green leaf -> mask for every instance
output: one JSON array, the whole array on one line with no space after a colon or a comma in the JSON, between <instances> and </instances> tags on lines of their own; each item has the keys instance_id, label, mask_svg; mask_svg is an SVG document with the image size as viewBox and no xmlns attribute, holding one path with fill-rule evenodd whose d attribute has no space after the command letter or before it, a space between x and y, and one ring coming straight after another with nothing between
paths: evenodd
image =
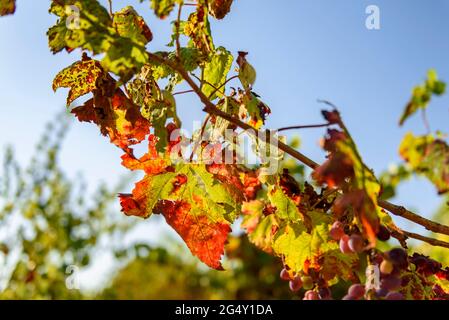
<instances>
[{"instance_id":1,"label":"green leaf","mask_svg":"<svg viewBox=\"0 0 449 320\"><path fill-rule=\"evenodd\" d=\"M50 12L60 17L55 26L51 27L47 33L50 47L54 54L64 49L70 52L75 49L79 48L90 51L94 54L106 53L101 63L105 69L120 76L122 83L130 79L148 60L145 46L152 38L151 31L140 16L129 6L116 13L113 21L105 8L95 0L63 0L52 2Z\"/></svg>"},{"instance_id":2,"label":"green leaf","mask_svg":"<svg viewBox=\"0 0 449 320\"><path fill-rule=\"evenodd\" d=\"M82 48L90 51L95 54L103 52L109 47L110 35L113 31L112 26L112 21L106 9L96 0L63 0L59 1L52 1L50 12L60 17L55 26L49 29L47 33L49 41L49 46L54 54L65 48L69 52L76 48Z\"/></svg>"},{"instance_id":3,"label":"green leaf","mask_svg":"<svg viewBox=\"0 0 449 320\"><path fill-rule=\"evenodd\" d=\"M119 35L141 45L145 45L152 40L152 35L151 31L141 16L139 16L132 6L127 6L114 14L113 25L117 31Z\"/></svg>"},{"instance_id":4,"label":"green leaf","mask_svg":"<svg viewBox=\"0 0 449 320\"><path fill-rule=\"evenodd\" d=\"M177 0L151 0L151 7L159 18L163 19L169 15L174 8L175 4L176 4Z\"/></svg>"},{"instance_id":5,"label":"green leaf","mask_svg":"<svg viewBox=\"0 0 449 320\"><path fill-rule=\"evenodd\" d=\"M105 56L101 62L102 66L107 70L112 72L120 76L121 83L127 82L136 73L148 62L148 55L144 46L136 44L127 38L118 38L112 42L110 47L107 51Z\"/></svg>"},{"instance_id":6,"label":"green leaf","mask_svg":"<svg viewBox=\"0 0 449 320\"><path fill-rule=\"evenodd\" d=\"M242 84L245 89L250 89L253 85L255 83L256 77L256 71L252 65L247 61L246 56L249 53L240 51L238 53L239 55L237 59L237 63L239 67L239 78Z\"/></svg>"},{"instance_id":7,"label":"green leaf","mask_svg":"<svg viewBox=\"0 0 449 320\"><path fill-rule=\"evenodd\" d=\"M428 71L427 79L422 85L416 86L413 90L412 96L403 113L400 120L399 124L403 125L406 120L420 109L426 109L433 95L439 96L445 93L446 85L444 82L438 80L437 72L433 69Z\"/></svg>"},{"instance_id":8,"label":"green leaf","mask_svg":"<svg viewBox=\"0 0 449 320\"><path fill-rule=\"evenodd\" d=\"M198 66L201 60L199 56L199 51L195 48L188 48L184 47L180 49L180 57L181 63L184 67L187 72L191 72L195 70ZM177 73L165 64L152 63L151 65L153 78L156 80L167 78L172 78L173 83L177 84L183 81L183 78ZM172 62L177 62L176 52L172 52L168 53L164 52L157 52L157 54L164 57Z\"/></svg>"},{"instance_id":9,"label":"green leaf","mask_svg":"<svg viewBox=\"0 0 449 320\"><path fill-rule=\"evenodd\" d=\"M272 253L272 243L275 235L274 231L278 228L277 223L274 215L269 215L261 218L261 219L253 231L253 232L249 233L249 240L255 245L266 252Z\"/></svg>"},{"instance_id":10,"label":"green leaf","mask_svg":"<svg viewBox=\"0 0 449 320\"><path fill-rule=\"evenodd\" d=\"M9 14L14 14L14 13L16 9L16 1L14 0L0 0L0 16L11 15Z\"/></svg>"},{"instance_id":11,"label":"green leaf","mask_svg":"<svg viewBox=\"0 0 449 320\"><path fill-rule=\"evenodd\" d=\"M335 249L336 244L332 245L327 243L328 239L328 226L325 224L315 226L311 234L307 233L305 227L301 224L295 224L288 224L276 234L278 235L274 241L273 248L276 254L283 257L286 265L287 265L296 273L304 270L306 261L309 264L315 264L318 257L331 249Z\"/></svg>"},{"instance_id":12,"label":"green leaf","mask_svg":"<svg viewBox=\"0 0 449 320\"><path fill-rule=\"evenodd\" d=\"M159 138L156 147L159 152L164 152L168 142L167 130L165 126L168 118L172 118L177 126L177 127L181 127L181 122L177 114L176 107L176 101L171 93L166 90L160 90L156 82L151 75L151 68L145 67L137 78L127 84L127 89L133 102L137 105L141 107L140 111L143 117L147 119L152 125L155 135Z\"/></svg>"},{"instance_id":13,"label":"green leaf","mask_svg":"<svg viewBox=\"0 0 449 320\"><path fill-rule=\"evenodd\" d=\"M53 81L53 90L56 90L61 87L70 88L69 94L67 100L67 106L71 104L75 99L96 89L96 80L103 74L103 70L97 61L89 59L85 61L79 61L66 68L59 72Z\"/></svg>"},{"instance_id":14,"label":"green leaf","mask_svg":"<svg viewBox=\"0 0 449 320\"><path fill-rule=\"evenodd\" d=\"M400 145L399 152L402 157L411 167L416 173L426 176L436 187L440 195L449 191L449 147L445 141L439 139L435 139L433 135L415 136L411 133L407 133Z\"/></svg>"},{"instance_id":15,"label":"green leaf","mask_svg":"<svg viewBox=\"0 0 449 320\"><path fill-rule=\"evenodd\" d=\"M288 196L284 194L280 187L274 186L268 193L268 198L273 206L277 209L275 215L281 219L293 222L298 221L300 217L299 211L296 204Z\"/></svg>"},{"instance_id":16,"label":"green leaf","mask_svg":"<svg viewBox=\"0 0 449 320\"><path fill-rule=\"evenodd\" d=\"M225 82L228 74L231 68L233 60L232 54L223 47L219 47L214 53L209 61L206 65L204 69L204 83L202 87L203 93L212 100L218 96L222 96L220 92L223 92L225 88L223 87L218 90L215 89L218 88Z\"/></svg>"}]
</instances>

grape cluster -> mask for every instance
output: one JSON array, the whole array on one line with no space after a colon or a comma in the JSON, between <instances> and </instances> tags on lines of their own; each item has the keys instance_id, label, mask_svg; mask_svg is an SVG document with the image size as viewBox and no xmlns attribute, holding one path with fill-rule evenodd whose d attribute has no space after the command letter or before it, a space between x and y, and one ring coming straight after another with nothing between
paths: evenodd
<instances>
[{"instance_id":1,"label":"grape cluster","mask_svg":"<svg viewBox=\"0 0 449 320\"><path fill-rule=\"evenodd\" d=\"M342 253L359 253L365 250L365 246L364 240L362 236L356 233L350 235L350 236L346 234L343 223L339 221L335 221L331 227L329 234L331 238L339 242L340 249ZM377 238L382 241L386 241L390 239L390 232L385 226L381 225L377 234Z\"/></svg>"},{"instance_id":2,"label":"grape cluster","mask_svg":"<svg viewBox=\"0 0 449 320\"><path fill-rule=\"evenodd\" d=\"M386 300L404 300L404 295L399 290L404 284L404 278L401 278L401 272L407 270L409 265L407 252L401 248L394 248L384 254L377 256L378 260L381 260L379 268L380 272L380 289L376 290L376 295L378 298L382 298Z\"/></svg>"},{"instance_id":3,"label":"grape cluster","mask_svg":"<svg viewBox=\"0 0 449 320\"><path fill-rule=\"evenodd\" d=\"M320 281L320 279L314 279L311 275L301 274L293 275L285 268L280 271L280 277L282 280L289 281L289 287L292 292L297 292L304 288L305 292L303 300L328 300L332 299L331 291L327 286L324 281Z\"/></svg>"},{"instance_id":4,"label":"grape cluster","mask_svg":"<svg viewBox=\"0 0 449 320\"><path fill-rule=\"evenodd\" d=\"M343 223L339 221L335 221L331 227L329 234L330 234L331 238L339 242L340 249L342 253L359 253L363 251L365 247L364 241L362 237L358 234L347 235L345 232Z\"/></svg>"},{"instance_id":5,"label":"grape cluster","mask_svg":"<svg viewBox=\"0 0 449 320\"><path fill-rule=\"evenodd\" d=\"M417 281L409 273L415 270L425 283L427 277L434 276L438 279L445 280L449 280L449 268L442 269L442 264L426 256L416 253L409 257L405 249L399 248L395 248L383 253L368 247L356 227L352 228L344 225L341 221L336 221L332 224L329 234L332 239L339 242L340 251L345 254L366 252L370 258L370 263L379 266L379 286L375 289L371 289L360 283L351 284L342 300L356 300L369 299L392 300L405 300L404 296L405 288L409 285L410 281ZM301 273L293 275L286 267L279 273L282 280L289 281L289 287L292 292L298 292L302 289L305 291L303 300L328 300L332 299L332 295L327 283L314 272L309 270L307 274ZM433 299L440 300L449 300L449 294L437 283L432 288ZM376 235L380 241L386 241L390 239L390 232L386 227L381 225ZM414 292L411 292L412 296L416 296Z\"/></svg>"}]
</instances>

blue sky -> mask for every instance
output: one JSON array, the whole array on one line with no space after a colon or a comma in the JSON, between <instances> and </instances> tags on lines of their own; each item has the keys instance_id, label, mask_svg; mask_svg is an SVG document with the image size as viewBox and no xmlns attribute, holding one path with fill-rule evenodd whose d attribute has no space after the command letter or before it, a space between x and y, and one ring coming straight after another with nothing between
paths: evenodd
<instances>
[{"instance_id":1,"label":"blue sky","mask_svg":"<svg viewBox=\"0 0 449 320\"><path fill-rule=\"evenodd\" d=\"M320 109L324 106L317 103L317 99L327 99L336 104L354 137L367 164L379 172L399 160L397 148L405 131L413 130L417 135L425 132L420 116L414 116L402 129L396 124L414 85L422 82L428 69L435 68L442 79L449 80L449 43L446 38L449 31L449 2L445 0L369 0L282 0L235 0L231 14L221 22L213 21L212 26L216 44L225 46L235 54L238 50L249 51L248 59L256 67L258 76L254 89L271 108L273 112L266 125L271 128L300 124L321 123ZM50 1L19 0L16 15L0 18L0 146L13 143L20 160L24 162L30 158L34 145L46 124L65 106L66 90L52 92L51 83L57 72L79 58L79 52L52 55L47 47L46 30L57 20L47 12ZM101 136L96 126L74 122L60 157L61 165L71 177L81 171L92 186L101 181L112 183L127 171L120 166L120 151ZM434 188L425 180L415 180L400 188L397 202L407 205L429 215L439 204ZM131 3L143 14L156 39L147 46L151 50L161 50L169 40L169 19L161 22L153 16L147 2L114 0L114 10ZM446 130L449 117L449 96L433 100L428 113L432 129ZM303 142L301 151L318 161L322 161L324 156L317 142L324 132L320 129L299 132ZM185 123L201 119L201 104L192 96L184 96L178 103L178 109ZM373 4L380 8L381 30L368 30L365 26L365 7ZM419 230L407 224L399 223L411 230Z\"/></svg>"}]
</instances>

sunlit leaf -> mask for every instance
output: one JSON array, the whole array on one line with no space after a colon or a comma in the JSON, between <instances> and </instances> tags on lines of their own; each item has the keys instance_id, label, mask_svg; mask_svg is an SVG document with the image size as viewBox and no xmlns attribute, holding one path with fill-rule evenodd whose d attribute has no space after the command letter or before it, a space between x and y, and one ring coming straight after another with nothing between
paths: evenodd
<instances>
[{"instance_id":1,"label":"sunlit leaf","mask_svg":"<svg viewBox=\"0 0 449 320\"><path fill-rule=\"evenodd\" d=\"M417 111L420 109L425 109L428 105L433 95L439 96L445 93L446 88L446 84L438 79L437 74L435 70L429 70L428 74L427 79L424 83L414 88L411 99L407 105L401 117L399 124L403 125L406 120Z\"/></svg>"},{"instance_id":2,"label":"sunlit leaf","mask_svg":"<svg viewBox=\"0 0 449 320\"><path fill-rule=\"evenodd\" d=\"M81 96L91 92L97 88L96 85L97 79L104 74L104 72L99 63L99 62L88 58L87 60L79 61L66 68L59 72L53 81L53 90L63 87L70 89L67 99L67 105L69 105L76 99Z\"/></svg>"},{"instance_id":3,"label":"sunlit leaf","mask_svg":"<svg viewBox=\"0 0 449 320\"><path fill-rule=\"evenodd\" d=\"M414 171L427 177L436 187L440 194L445 193L449 191L449 147L444 140L436 139L433 135L415 136L411 133L408 133L402 141L399 150L400 154L405 161L411 166Z\"/></svg>"},{"instance_id":4,"label":"sunlit leaf","mask_svg":"<svg viewBox=\"0 0 449 320\"><path fill-rule=\"evenodd\" d=\"M0 16L11 15L9 14L14 14L14 13L16 9L16 1L14 0L0 0Z\"/></svg>"}]
</instances>

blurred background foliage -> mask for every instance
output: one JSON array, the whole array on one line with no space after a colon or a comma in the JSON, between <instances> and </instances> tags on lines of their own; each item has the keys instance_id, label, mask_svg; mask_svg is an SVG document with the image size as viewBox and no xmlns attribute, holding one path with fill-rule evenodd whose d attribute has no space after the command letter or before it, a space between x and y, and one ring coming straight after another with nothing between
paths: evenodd
<instances>
[{"instance_id":1,"label":"blurred background foliage","mask_svg":"<svg viewBox=\"0 0 449 320\"><path fill-rule=\"evenodd\" d=\"M210 270L193 258L181 243L175 240L161 248L142 241L129 243L122 241L133 229L139 220L124 216L117 207L116 194L128 184L130 180L125 177L115 186L101 185L90 193L81 175L73 179L68 178L58 165L58 155L69 126L69 121L65 114L61 115L47 127L35 150L35 155L24 168L17 161L12 147L6 147L2 153L3 166L0 172L0 299L296 299L303 291L294 294L289 291L287 282L282 281L278 276L282 266L279 260L255 248L244 235L237 232L229 239L224 264L226 271ZM114 269L107 283L93 292L69 289L68 282L73 274L72 265L82 269L91 266L97 255L107 249L114 253ZM394 196L397 185L410 177L407 168L397 167L383 173L380 178L384 187L385 199ZM433 257L445 265L449 264L448 250L419 244L415 249ZM302 183L307 172L304 167L287 157L282 165ZM449 199L445 199L435 219L449 225ZM341 283L333 288L334 298L344 295L345 284ZM297 137L289 143L298 148L301 141Z\"/></svg>"}]
</instances>

